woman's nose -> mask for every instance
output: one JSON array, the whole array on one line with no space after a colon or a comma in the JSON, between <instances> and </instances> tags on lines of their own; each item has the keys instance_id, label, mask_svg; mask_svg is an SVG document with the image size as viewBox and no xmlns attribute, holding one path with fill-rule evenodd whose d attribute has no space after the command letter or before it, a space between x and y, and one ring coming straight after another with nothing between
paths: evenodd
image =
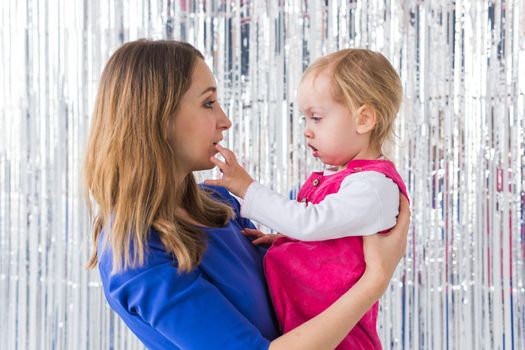
<instances>
[{"instance_id":1,"label":"woman's nose","mask_svg":"<svg viewBox=\"0 0 525 350\"><path fill-rule=\"evenodd\" d=\"M226 130L229 129L232 125L232 124L230 120L224 112L221 106L220 110L220 114L218 122L218 128L222 130Z\"/></svg>"}]
</instances>

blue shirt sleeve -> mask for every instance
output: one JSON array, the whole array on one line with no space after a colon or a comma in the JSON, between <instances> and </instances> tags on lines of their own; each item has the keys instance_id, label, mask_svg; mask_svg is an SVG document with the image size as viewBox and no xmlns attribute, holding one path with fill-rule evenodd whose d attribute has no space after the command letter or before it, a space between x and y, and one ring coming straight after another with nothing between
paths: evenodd
<instances>
[{"instance_id":1,"label":"blue shirt sleeve","mask_svg":"<svg viewBox=\"0 0 525 350\"><path fill-rule=\"evenodd\" d=\"M224 296L218 289L204 278L201 272L197 269L189 273L179 274L171 259L166 255L165 260L154 266L150 266L124 283L120 280L109 284L109 294L116 300L129 312L138 316L180 349L267 349L269 345L269 340L263 337L258 329L241 314Z\"/></svg>"}]
</instances>

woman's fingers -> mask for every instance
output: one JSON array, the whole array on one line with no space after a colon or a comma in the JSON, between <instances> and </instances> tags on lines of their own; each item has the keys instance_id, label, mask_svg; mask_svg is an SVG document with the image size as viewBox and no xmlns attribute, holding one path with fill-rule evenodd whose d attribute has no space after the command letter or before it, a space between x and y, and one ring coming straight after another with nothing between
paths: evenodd
<instances>
[{"instance_id":1,"label":"woman's fingers","mask_svg":"<svg viewBox=\"0 0 525 350\"><path fill-rule=\"evenodd\" d=\"M398 216L397 222L399 225L399 233L402 237L403 247L403 251L405 250L409 227L410 225L411 213L408 201L406 197L402 196L400 205L400 213Z\"/></svg>"},{"instance_id":2,"label":"woman's fingers","mask_svg":"<svg viewBox=\"0 0 525 350\"><path fill-rule=\"evenodd\" d=\"M389 236L395 236L390 239L395 240L394 244L395 243L399 246L399 250L398 254L400 258L403 256L406 248L407 239L410 221L411 214L408 201L406 197L401 196L400 201L400 209L399 214L397 218L396 226L391 230Z\"/></svg>"},{"instance_id":3,"label":"woman's fingers","mask_svg":"<svg viewBox=\"0 0 525 350\"><path fill-rule=\"evenodd\" d=\"M408 201L404 196L401 196L400 201L400 211L397 220L396 224L390 232L390 234L385 237L385 243L392 246L392 250L393 255L400 259L401 259L405 252L408 233L410 222L410 217L411 215L409 206Z\"/></svg>"},{"instance_id":4,"label":"woman's fingers","mask_svg":"<svg viewBox=\"0 0 525 350\"><path fill-rule=\"evenodd\" d=\"M398 217L398 222L401 221L401 222L404 227L408 227L409 226L411 213L410 211L408 199L404 196L400 196L400 211Z\"/></svg>"}]
</instances>

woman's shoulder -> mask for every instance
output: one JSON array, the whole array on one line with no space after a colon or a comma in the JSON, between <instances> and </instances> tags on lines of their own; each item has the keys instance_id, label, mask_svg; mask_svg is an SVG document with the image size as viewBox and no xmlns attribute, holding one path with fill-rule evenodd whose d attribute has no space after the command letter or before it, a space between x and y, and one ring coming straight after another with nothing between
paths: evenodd
<instances>
[{"instance_id":1,"label":"woman's shoulder","mask_svg":"<svg viewBox=\"0 0 525 350\"><path fill-rule=\"evenodd\" d=\"M177 270L176 261L170 253L166 251L160 239L158 232L154 229L150 229L145 242L144 257L144 264L127 267L115 272L113 268L113 250L109 242L104 243L104 230L99 237L98 252L98 267L103 281L111 281L117 284L134 278L151 270L156 269L161 266L169 266ZM134 247L133 242L130 242L129 253L130 258L134 256Z\"/></svg>"},{"instance_id":2,"label":"woman's shoulder","mask_svg":"<svg viewBox=\"0 0 525 350\"><path fill-rule=\"evenodd\" d=\"M98 250L99 270L103 279L111 280L115 282L128 280L137 276L146 274L148 270L157 269L161 266L169 266L176 270L177 268L177 262L174 256L166 250L161 240L158 232L154 229L150 228L145 242L144 251L144 262L141 266L137 267L128 268L117 273L113 273L113 254L112 249L109 243L105 244L104 239L104 230L99 237ZM239 222L240 227L254 227L251 223L238 220L246 220L239 217L240 207L239 203L224 187L205 185L201 183L200 187L211 195L215 199L227 204L233 208L237 216L232 221ZM133 256L133 242L130 242L129 252L129 256ZM210 229L206 231L207 235L215 229ZM233 229L236 226L227 226ZM199 271L199 265L195 268Z\"/></svg>"}]
</instances>

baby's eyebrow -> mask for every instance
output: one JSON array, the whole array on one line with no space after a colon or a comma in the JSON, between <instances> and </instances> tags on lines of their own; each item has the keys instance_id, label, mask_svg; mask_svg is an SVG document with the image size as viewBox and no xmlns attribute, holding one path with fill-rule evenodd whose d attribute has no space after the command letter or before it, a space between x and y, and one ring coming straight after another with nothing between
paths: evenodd
<instances>
[{"instance_id":1,"label":"baby's eyebrow","mask_svg":"<svg viewBox=\"0 0 525 350\"><path fill-rule=\"evenodd\" d=\"M297 106L299 107L299 111L302 113L307 113L311 110L311 106L306 107L308 108L302 108L301 106Z\"/></svg>"},{"instance_id":2,"label":"baby's eyebrow","mask_svg":"<svg viewBox=\"0 0 525 350\"><path fill-rule=\"evenodd\" d=\"M324 108L323 108L319 106L310 106L303 110L300 106L299 109L299 111L304 114L312 113L314 109L315 111L313 112L324 112Z\"/></svg>"}]
</instances>

